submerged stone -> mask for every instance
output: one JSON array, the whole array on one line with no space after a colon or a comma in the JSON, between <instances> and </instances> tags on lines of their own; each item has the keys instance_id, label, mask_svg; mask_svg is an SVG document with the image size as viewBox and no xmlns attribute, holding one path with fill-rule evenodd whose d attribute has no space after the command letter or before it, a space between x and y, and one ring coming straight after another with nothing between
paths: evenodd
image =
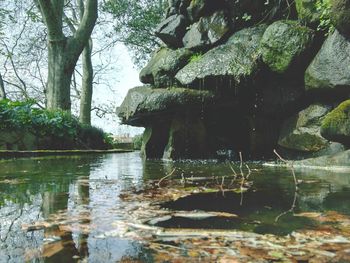
<instances>
[{"instance_id":1,"label":"submerged stone","mask_svg":"<svg viewBox=\"0 0 350 263\"><path fill-rule=\"evenodd\" d=\"M296 21L284 20L286 21L278 21L269 26L266 30L261 41L261 48L262 58L272 71L279 73L283 73L294 63L298 60L302 59L302 55L310 48L313 42L314 36L313 30L301 25Z\"/></svg>"},{"instance_id":2,"label":"submerged stone","mask_svg":"<svg viewBox=\"0 0 350 263\"><path fill-rule=\"evenodd\" d=\"M339 106L325 116L324 120L322 121L321 132L322 136L332 141L343 143L343 144L350 145L350 100L347 100L339 105Z\"/></svg>"},{"instance_id":3,"label":"submerged stone","mask_svg":"<svg viewBox=\"0 0 350 263\"><path fill-rule=\"evenodd\" d=\"M258 70L258 63L260 58L259 45L262 36L266 28L265 24L260 26L244 29L236 33L224 44L212 49L196 60L191 62L178 72L175 77L181 84L195 87L208 88L213 88L213 82L219 85L221 81L227 80L229 78L233 86L247 79L252 79Z\"/></svg>"},{"instance_id":4,"label":"submerged stone","mask_svg":"<svg viewBox=\"0 0 350 263\"><path fill-rule=\"evenodd\" d=\"M278 143L282 147L293 150L307 152L315 152L323 149L328 146L328 141L320 135L320 127L322 118L328 113L330 109L329 107L317 104L314 104L285 121L283 125Z\"/></svg>"},{"instance_id":5,"label":"submerged stone","mask_svg":"<svg viewBox=\"0 0 350 263\"><path fill-rule=\"evenodd\" d=\"M341 91L345 88L350 91L350 55L350 41L336 31L327 38L322 47L306 71L305 76L305 85L307 90L312 90L317 91L328 90Z\"/></svg>"},{"instance_id":6,"label":"submerged stone","mask_svg":"<svg viewBox=\"0 0 350 263\"><path fill-rule=\"evenodd\" d=\"M128 124L136 126L147 126L147 117L151 117L160 113L164 114L189 110L193 111L200 110L208 103L214 100L214 95L208 91L201 91L182 88L153 89L147 86L143 86L130 89L126 97L121 105L118 109L118 115L124 124Z\"/></svg>"},{"instance_id":7,"label":"submerged stone","mask_svg":"<svg viewBox=\"0 0 350 263\"><path fill-rule=\"evenodd\" d=\"M180 49L174 50L167 48L161 48L154 54L149 62L146 67L141 70L140 75L140 79L143 83L148 84L152 84L156 87L167 87L175 85L175 76L178 71L187 64L189 60L193 53L189 50L184 48Z\"/></svg>"}]
</instances>

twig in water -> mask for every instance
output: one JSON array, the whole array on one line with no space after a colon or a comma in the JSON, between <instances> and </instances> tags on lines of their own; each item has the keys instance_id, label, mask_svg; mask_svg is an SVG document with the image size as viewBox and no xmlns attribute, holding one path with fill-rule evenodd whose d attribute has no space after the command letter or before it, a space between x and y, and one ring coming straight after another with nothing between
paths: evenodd
<instances>
[{"instance_id":1,"label":"twig in water","mask_svg":"<svg viewBox=\"0 0 350 263\"><path fill-rule=\"evenodd\" d=\"M225 192L223 187L225 182L225 176L223 176L222 179L221 186L220 184L220 189L222 193L223 197L225 197Z\"/></svg>"},{"instance_id":2,"label":"twig in water","mask_svg":"<svg viewBox=\"0 0 350 263\"><path fill-rule=\"evenodd\" d=\"M292 213L294 210L296 206L297 195L297 191L295 191L294 196L293 202L291 208L288 210L284 212L283 212L280 214L275 218L275 222L278 222L279 218L289 213Z\"/></svg>"},{"instance_id":3,"label":"twig in water","mask_svg":"<svg viewBox=\"0 0 350 263\"><path fill-rule=\"evenodd\" d=\"M184 186L186 183L186 179L183 172L182 174L181 172L181 182Z\"/></svg>"},{"instance_id":4,"label":"twig in water","mask_svg":"<svg viewBox=\"0 0 350 263\"><path fill-rule=\"evenodd\" d=\"M242 154L243 153L239 152L240 162L240 171L242 178L240 188L240 192L241 196L240 203L241 207L243 204L243 189L245 178L242 168L243 164L243 159Z\"/></svg>"},{"instance_id":5,"label":"twig in water","mask_svg":"<svg viewBox=\"0 0 350 263\"><path fill-rule=\"evenodd\" d=\"M173 175L173 174L176 170L176 168L174 168L169 174L160 179L158 183L157 184L158 187L160 187L161 182L167 178Z\"/></svg>"},{"instance_id":6,"label":"twig in water","mask_svg":"<svg viewBox=\"0 0 350 263\"><path fill-rule=\"evenodd\" d=\"M283 162L288 166L291 168L292 173L295 185L295 189L298 190L298 183L295 173L293 165L293 163L286 160L279 155L275 149L273 150L275 151L273 151L279 159Z\"/></svg>"},{"instance_id":7,"label":"twig in water","mask_svg":"<svg viewBox=\"0 0 350 263\"><path fill-rule=\"evenodd\" d=\"M243 162L242 152L239 152L240 162L240 169L242 176L243 174L242 170Z\"/></svg>"},{"instance_id":8,"label":"twig in water","mask_svg":"<svg viewBox=\"0 0 350 263\"><path fill-rule=\"evenodd\" d=\"M248 180L250 175L252 174L250 173L252 173L250 168L247 163L246 165L245 163L246 168L248 169L248 173L246 177L246 180Z\"/></svg>"},{"instance_id":9,"label":"twig in water","mask_svg":"<svg viewBox=\"0 0 350 263\"><path fill-rule=\"evenodd\" d=\"M230 162L228 162L230 168L234 174L234 176L237 176L237 174Z\"/></svg>"},{"instance_id":10,"label":"twig in water","mask_svg":"<svg viewBox=\"0 0 350 263\"><path fill-rule=\"evenodd\" d=\"M275 149L273 150L274 154L291 169L294 181L295 187L295 189L293 201L292 205L290 209L280 214L275 218L275 222L277 222L280 218L288 213L292 213L294 210L296 206L296 204L298 193L298 183L294 169L293 164L293 163L288 161L281 157Z\"/></svg>"}]
</instances>

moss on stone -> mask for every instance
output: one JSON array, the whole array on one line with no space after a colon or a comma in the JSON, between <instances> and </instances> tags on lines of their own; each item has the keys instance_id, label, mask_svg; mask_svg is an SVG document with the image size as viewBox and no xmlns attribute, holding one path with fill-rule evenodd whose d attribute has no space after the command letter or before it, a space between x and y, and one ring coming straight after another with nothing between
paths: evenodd
<instances>
[{"instance_id":1,"label":"moss on stone","mask_svg":"<svg viewBox=\"0 0 350 263\"><path fill-rule=\"evenodd\" d=\"M296 21L285 20L283 21L278 21L269 26L266 30L261 41L261 48L263 61L270 67L270 69L276 72L281 73L285 72L298 57L311 47L314 36L314 31L307 27L301 25Z\"/></svg>"},{"instance_id":2,"label":"moss on stone","mask_svg":"<svg viewBox=\"0 0 350 263\"><path fill-rule=\"evenodd\" d=\"M321 135L330 140L340 142L346 144L350 144L350 99L342 103L335 109L326 115L322 122L321 129Z\"/></svg>"}]
</instances>

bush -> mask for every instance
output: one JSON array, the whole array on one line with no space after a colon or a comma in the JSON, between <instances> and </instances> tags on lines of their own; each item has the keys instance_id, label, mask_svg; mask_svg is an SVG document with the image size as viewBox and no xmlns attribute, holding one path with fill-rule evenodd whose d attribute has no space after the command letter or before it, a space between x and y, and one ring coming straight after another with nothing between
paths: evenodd
<instances>
[{"instance_id":1,"label":"bush","mask_svg":"<svg viewBox=\"0 0 350 263\"><path fill-rule=\"evenodd\" d=\"M136 150L140 150L142 146L142 137L144 136L140 135L136 135L133 139L133 143L135 151Z\"/></svg>"},{"instance_id":2,"label":"bush","mask_svg":"<svg viewBox=\"0 0 350 263\"><path fill-rule=\"evenodd\" d=\"M93 127L80 124L77 118L71 115L70 113L58 110L46 110L35 107L35 101L31 100L22 102L6 100L0 100L0 130L11 131L27 131L39 138L38 147L42 149L106 149L112 146L107 139L107 135L100 129Z\"/></svg>"}]
</instances>

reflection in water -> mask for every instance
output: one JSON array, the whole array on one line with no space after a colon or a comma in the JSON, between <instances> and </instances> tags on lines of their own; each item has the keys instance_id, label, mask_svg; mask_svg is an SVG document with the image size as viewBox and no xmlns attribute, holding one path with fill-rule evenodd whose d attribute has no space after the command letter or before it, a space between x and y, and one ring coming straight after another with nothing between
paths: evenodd
<instances>
[{"instance_id":1,"label":"reflection in water","mask_svg":"<svg viewBox=\"0 0 350 263\"><path fill-rule=\"evenodd\" d=\"M68 262L89 257L90 262L115 262L126 256L137 256L140 252L140 246L129 241L116 238L100 238L106 231L110 231L116 227L112 224L122 215L118 196L121 190L132 188L140 188L142 184L142 163L136 152L131 154L98 156L69 157L26 159L1 162L0 181L0 216L1 220L0 231L0 262L22 262L34 259L47 262ZM61 225L50 227L39 226L28 231L21 229L40 221L54 222L63 219L67 220L68 229Z\"/></svg>"},{"instance_id":2,"label":"reflection in water","mask_svg":"<svg viewBox=\"0 0 350 263\"><path fill-rule=\"evenodd\" d=\"M124 215L125 205L119 196L122 191L141 190L147 180L162 178L176 167L174 178L190 176L206 177L215 176L226 176L230 174L230 168L224 163L169 162L153 161L143 162L137 153L66 157L49 157L0 161L0 262L70 262L88 258L90 262L115 262L130 258L136 258L142 261L153 261L149 253L140 243L118 237L114 234L121 226L117 224ZM231 206L229 211L247 217L251 221L269 217L265 210L274 209L271 217L288 207L293 197L294 183L289 171L283 168L265 168L253 175L254 189L260 189L255 195L245 197L243 209L238 203L236 207L229 203L230 194L226 195L227 199L221 196L204 200L184 199L188 210L196 209L213 210L223 207L220 211L226 211L224 205ZM297 177L306 183L301 183L297 207L298 211L316 211L335 210L350 215L350 208L347 204L350 197L350 191L347 187L350 183L350 175L316 171L297 171ZM292 215L288 215L281 223L294 220ZM208 223L213 225L220 224L220 220ZM46 222L50 225L42 225L37 222ZM238 225L232 224L231 227L240 227L241 221ZM257 164L251 164L257 168L262 168ZM179 209L187 210L180 204ZM212 200L219 200L215 204Z\"/></svg>"}]
</instances>

